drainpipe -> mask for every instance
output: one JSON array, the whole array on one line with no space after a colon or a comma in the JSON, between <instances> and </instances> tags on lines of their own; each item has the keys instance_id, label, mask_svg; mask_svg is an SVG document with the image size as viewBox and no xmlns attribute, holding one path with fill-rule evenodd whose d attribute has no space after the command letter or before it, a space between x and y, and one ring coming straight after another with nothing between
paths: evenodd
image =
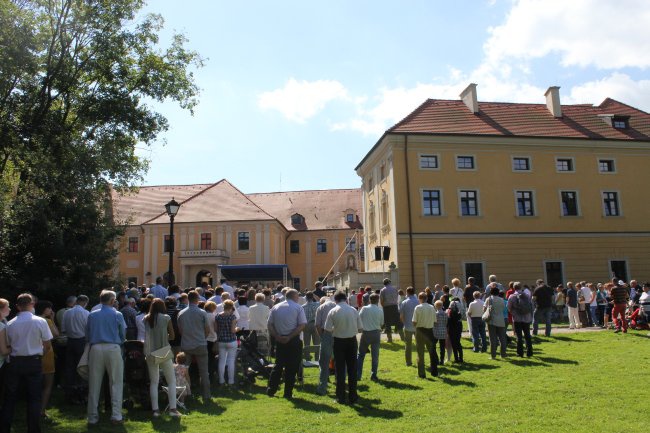
<instances>
[{"instance_id":1,"label":"drainpipe","mask_svg":"<svg viewBox=\"0 0 650 433\"><path fill-rule=\"evenodd\" d=\"M408 159L408 135L404 133L404 156L406 179L406 195L407 199L408 219L408 231L409 239L410 259L410 263L411 283L415 288L414 258L413 242L412 223L412 211L411 207L410 184L410 179Z\"/></svg>"}]
</instances>

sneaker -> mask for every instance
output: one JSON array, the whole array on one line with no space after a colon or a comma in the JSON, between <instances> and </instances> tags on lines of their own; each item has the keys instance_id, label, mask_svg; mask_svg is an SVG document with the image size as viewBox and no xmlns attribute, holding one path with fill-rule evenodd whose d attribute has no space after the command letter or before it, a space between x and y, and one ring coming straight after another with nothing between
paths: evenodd
<instances>
[{"instance_id":1,"label":"sneaker","mask_svg":"<svg viewBox=\"0 0 650 433\"><path fill-rule=\"evenodd\" d=\"M159 418L161 415L159 410L154 410L152 413L152 417L155 418Z\"/></svg>"},{"instance_id":2,"label":"sneaker","mask_svg":"<svg viewBox=\"0 0 650 433\"><path fill-rule=\"evenodd\" d=\"M175 418L180 418L182 415L178 410L174 409L171 410L170 409L168 413L170 417Z\"/></svg>"},{"instance_id":3,"label":"sneaker","mask_svg":"<svg viewBox=\"0 0 650 433\"><path fill-rule=\"evenodd\" d=\"M622 330L618 328L613 332L616 333L620 333L621 331Z\"/></svg>"}]
</instances>

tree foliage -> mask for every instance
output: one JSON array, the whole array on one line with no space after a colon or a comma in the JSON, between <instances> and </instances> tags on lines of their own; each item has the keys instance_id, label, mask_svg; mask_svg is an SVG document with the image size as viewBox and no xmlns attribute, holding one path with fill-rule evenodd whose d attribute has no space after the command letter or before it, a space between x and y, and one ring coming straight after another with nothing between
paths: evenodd
<instances>
[{"instance_id":1,"label":"tree foliage","mask_svg":"<svg viewBox=\"0 0 650 433\"><path fill-rule=\"evenodd\" d=\"M141 181L148 162L136 155L136 146L150 146L168 127L168 121L151 107L152 102L170 100L191 111L197 103L198 90L191 71L204 61L197 53L186 49L184 36L175 34L167 47L161 47L159 37L164 21L159 15L141 16L144 0L0 0L0 284L13 289L79 290L96 286L112 266L116 238L120 233L120 225L114 223L110 209L111 189L122 191Z\"/></svg>"}]
</instances>

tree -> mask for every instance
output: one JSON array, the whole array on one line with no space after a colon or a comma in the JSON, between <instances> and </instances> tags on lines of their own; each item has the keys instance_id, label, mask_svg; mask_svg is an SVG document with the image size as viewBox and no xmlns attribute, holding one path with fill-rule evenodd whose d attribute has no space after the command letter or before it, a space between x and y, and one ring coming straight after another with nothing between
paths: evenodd
<instances>
[{"instance_id":1,"label":"tree","mask_svg":"<svg viewBox=\"0 0 650 433\"><path fill-rule=\"evenodd\" d=\"M0 284L16 290L25 288L55 291L63 288L80 290L97 286L112 266L115 255L114 247L122 222L114 222L110 210L111 188L122 192L141 180L148 162L135 154L136 146L151 146L168 127L167 120L150 106L153 101L173 101L191 112L197 103L198 89L191 70L204 64L198 53L185 49L185 37L175 33L168 47L160 48L159 34L163 27L163 19L158 15L139 16L144 0L1 0L0 5Z\"/></svg>"}]
</instances>

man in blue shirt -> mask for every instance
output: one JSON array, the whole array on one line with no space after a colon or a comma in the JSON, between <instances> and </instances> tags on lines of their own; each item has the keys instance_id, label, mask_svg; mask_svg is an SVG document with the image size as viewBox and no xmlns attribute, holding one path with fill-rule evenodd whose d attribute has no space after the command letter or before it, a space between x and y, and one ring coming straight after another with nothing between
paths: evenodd
<instances>
[{"instance_id":1,"label":"man in blue shirt","mask_svg":"<svg viewBox=\"0 0 650 433\"><path fill-rule=\"evenodd\" d=\"M125 340L126 326L123 315L112 307L116 297L115 291L103 290L100 295L101 308L90 313L87 324L86 337L90 347L88 362L89 374L89 390L87 412L87 421L89 426L96 426L99 421L98 406L99 396L104 374L108 373L110 385L112 410L111 419L111 424L122 424L123 371L124 367L121 346Z\"/></svg>"},{"instance_id":2,"label":"man in blue shirt","mask_svg":"<svg viewBox=\"0 0 650 433\"><path fill-rule=\"evenodd\" d=\"M156 280L156 285L150 289L150 293L156 298L164 300L168 295L168 290L164 287L162 285L163 280L162 277L157 277Z\"/></svg>"},{"instance_id":3,"label":"man in blue shirt","mask_svg":"<svg viewBox=\"0 0 650 433\"><path fill-rule=\"evenodd\" d=\"M415 295L415 289L412 287L407 287L406 292L407 297L400 305L400 319L404 325L405 349L405 359L407 367L412 365L412 341L416 330L412 323L413 313L416 307L419 303Z\"/></svg>"}]
</instances>

